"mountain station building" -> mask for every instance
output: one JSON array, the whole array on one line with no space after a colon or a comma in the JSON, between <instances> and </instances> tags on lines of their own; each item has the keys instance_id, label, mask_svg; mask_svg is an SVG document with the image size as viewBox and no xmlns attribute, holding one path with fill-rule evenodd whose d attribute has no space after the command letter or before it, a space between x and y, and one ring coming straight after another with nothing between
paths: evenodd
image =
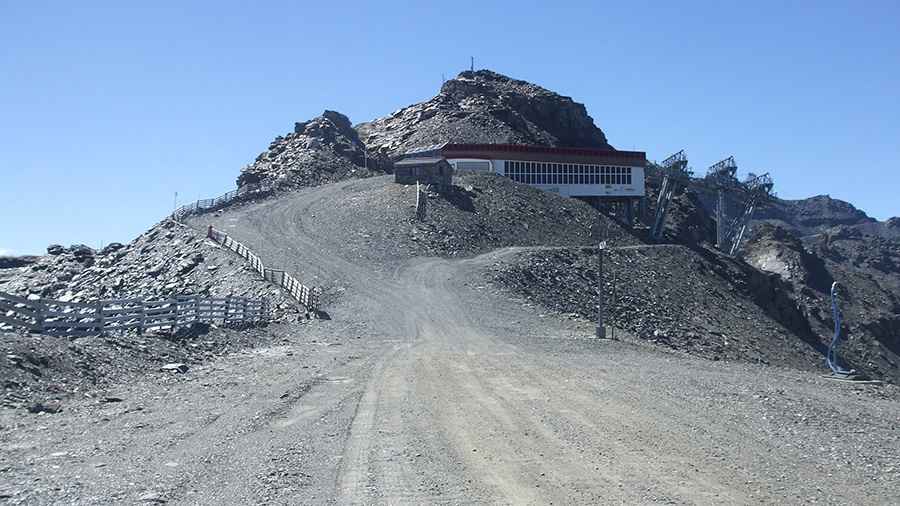
<instances>
[{"instance_id":1,"label":"mountain station building","mask_svg":"<svg viewBox=\"0 0 900 506\"><path fill-rule=\"evenodd\" d=\"M444 158L458 172L492 172L543 190L586 200L595 205L607 203L625 204L627 218L630 222L634 204L645 196L645 183L646 153L639 151L622 151L587 148L568 148L522 145L496 144L463 144L445 143L440 145L419 149L405 153L399 163L403 163L415 158Z\"/></svg>"}]
</instances>

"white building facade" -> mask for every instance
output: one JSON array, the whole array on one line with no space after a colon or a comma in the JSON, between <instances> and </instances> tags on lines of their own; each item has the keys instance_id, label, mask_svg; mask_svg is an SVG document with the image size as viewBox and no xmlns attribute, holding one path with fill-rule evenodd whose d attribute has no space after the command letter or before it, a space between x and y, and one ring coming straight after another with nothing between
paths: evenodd
<instances>
[{"instance_id":1,"label":"white building facade","mask_svg":"<svg viewBox=\"0 0 900 506\"><path fill-rule=\"evenodd\" d=\"M406 157L433 156L442 156L458 171L484 171L504 175L515 181L565 196L619 200L636 200L645 196L644 172L646 165L645 152L603 150L580 148L561 148L537 146L492 144L452 144L448 143L408 153Z\"/></svg>"}]
</instances>

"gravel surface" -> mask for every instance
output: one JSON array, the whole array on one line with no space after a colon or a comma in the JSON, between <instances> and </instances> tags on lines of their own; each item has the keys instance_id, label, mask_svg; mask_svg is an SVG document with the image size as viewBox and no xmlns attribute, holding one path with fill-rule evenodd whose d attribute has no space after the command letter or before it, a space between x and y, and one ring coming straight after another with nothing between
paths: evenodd
<instances>
[{"instance_id":1,"label":"gravel surface","mask_svg":"<svg viewBox=\"0 0 900 506\"><path fill-rule=\"evenodd\" d=\"M368 180L327 186L222 213L214 223L258 251L265 262L288 267L308 279L332 280L334 297L326 308L331 317L268 346L224 356L181 374L149 374L108 392L124 402L76 401L60 414L33 415L17 410L2 411L0 439L0 497L13 504L169 502L173 503L396 504L798 503L809 502L885 504L897 498L900 394L892 385L853 385L825 380L820 374L775 366L686 357L649 344L594 340L592 323L577 317L560 317L485 283L485 271L516 251L503 249L464 259L398 258L385 263L333 244L328 224L309 211L334 206L337 196L364 188Z\"/></svg>"}]
</instances>

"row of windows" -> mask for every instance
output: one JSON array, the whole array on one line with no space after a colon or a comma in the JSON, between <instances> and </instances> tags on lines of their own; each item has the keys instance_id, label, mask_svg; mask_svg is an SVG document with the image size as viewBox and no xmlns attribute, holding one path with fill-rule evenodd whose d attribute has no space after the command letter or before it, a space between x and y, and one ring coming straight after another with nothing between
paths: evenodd
<instances>
[{"instance_id":1,"label":"row of windows","mask_svg":"<svg viewBox=\"0 0 900 506\"><path fill-rule=\"evenodd\" d=\"M515 181L530 184L545 185L564 184L577 184L630 185L632 181L631 167L626 167L540 162L514 161L505 161L505 174Z\"/></svg>"}]
</instances>

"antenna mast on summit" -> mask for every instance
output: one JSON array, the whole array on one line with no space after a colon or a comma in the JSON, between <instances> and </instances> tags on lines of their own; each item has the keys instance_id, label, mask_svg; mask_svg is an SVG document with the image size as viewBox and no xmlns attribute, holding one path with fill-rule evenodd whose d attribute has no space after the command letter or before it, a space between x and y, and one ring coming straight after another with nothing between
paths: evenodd
<instances>
[{"instance_id":1,"label":"antenna mast on summit","mask_svg":"<svg viewBox=\"0 0 900 506\"><path fill-rule=\"evenodd\" d=\"M473 72L474 72L474 56L470 56L470 71Z\"/></svg>"}]
</instances>

